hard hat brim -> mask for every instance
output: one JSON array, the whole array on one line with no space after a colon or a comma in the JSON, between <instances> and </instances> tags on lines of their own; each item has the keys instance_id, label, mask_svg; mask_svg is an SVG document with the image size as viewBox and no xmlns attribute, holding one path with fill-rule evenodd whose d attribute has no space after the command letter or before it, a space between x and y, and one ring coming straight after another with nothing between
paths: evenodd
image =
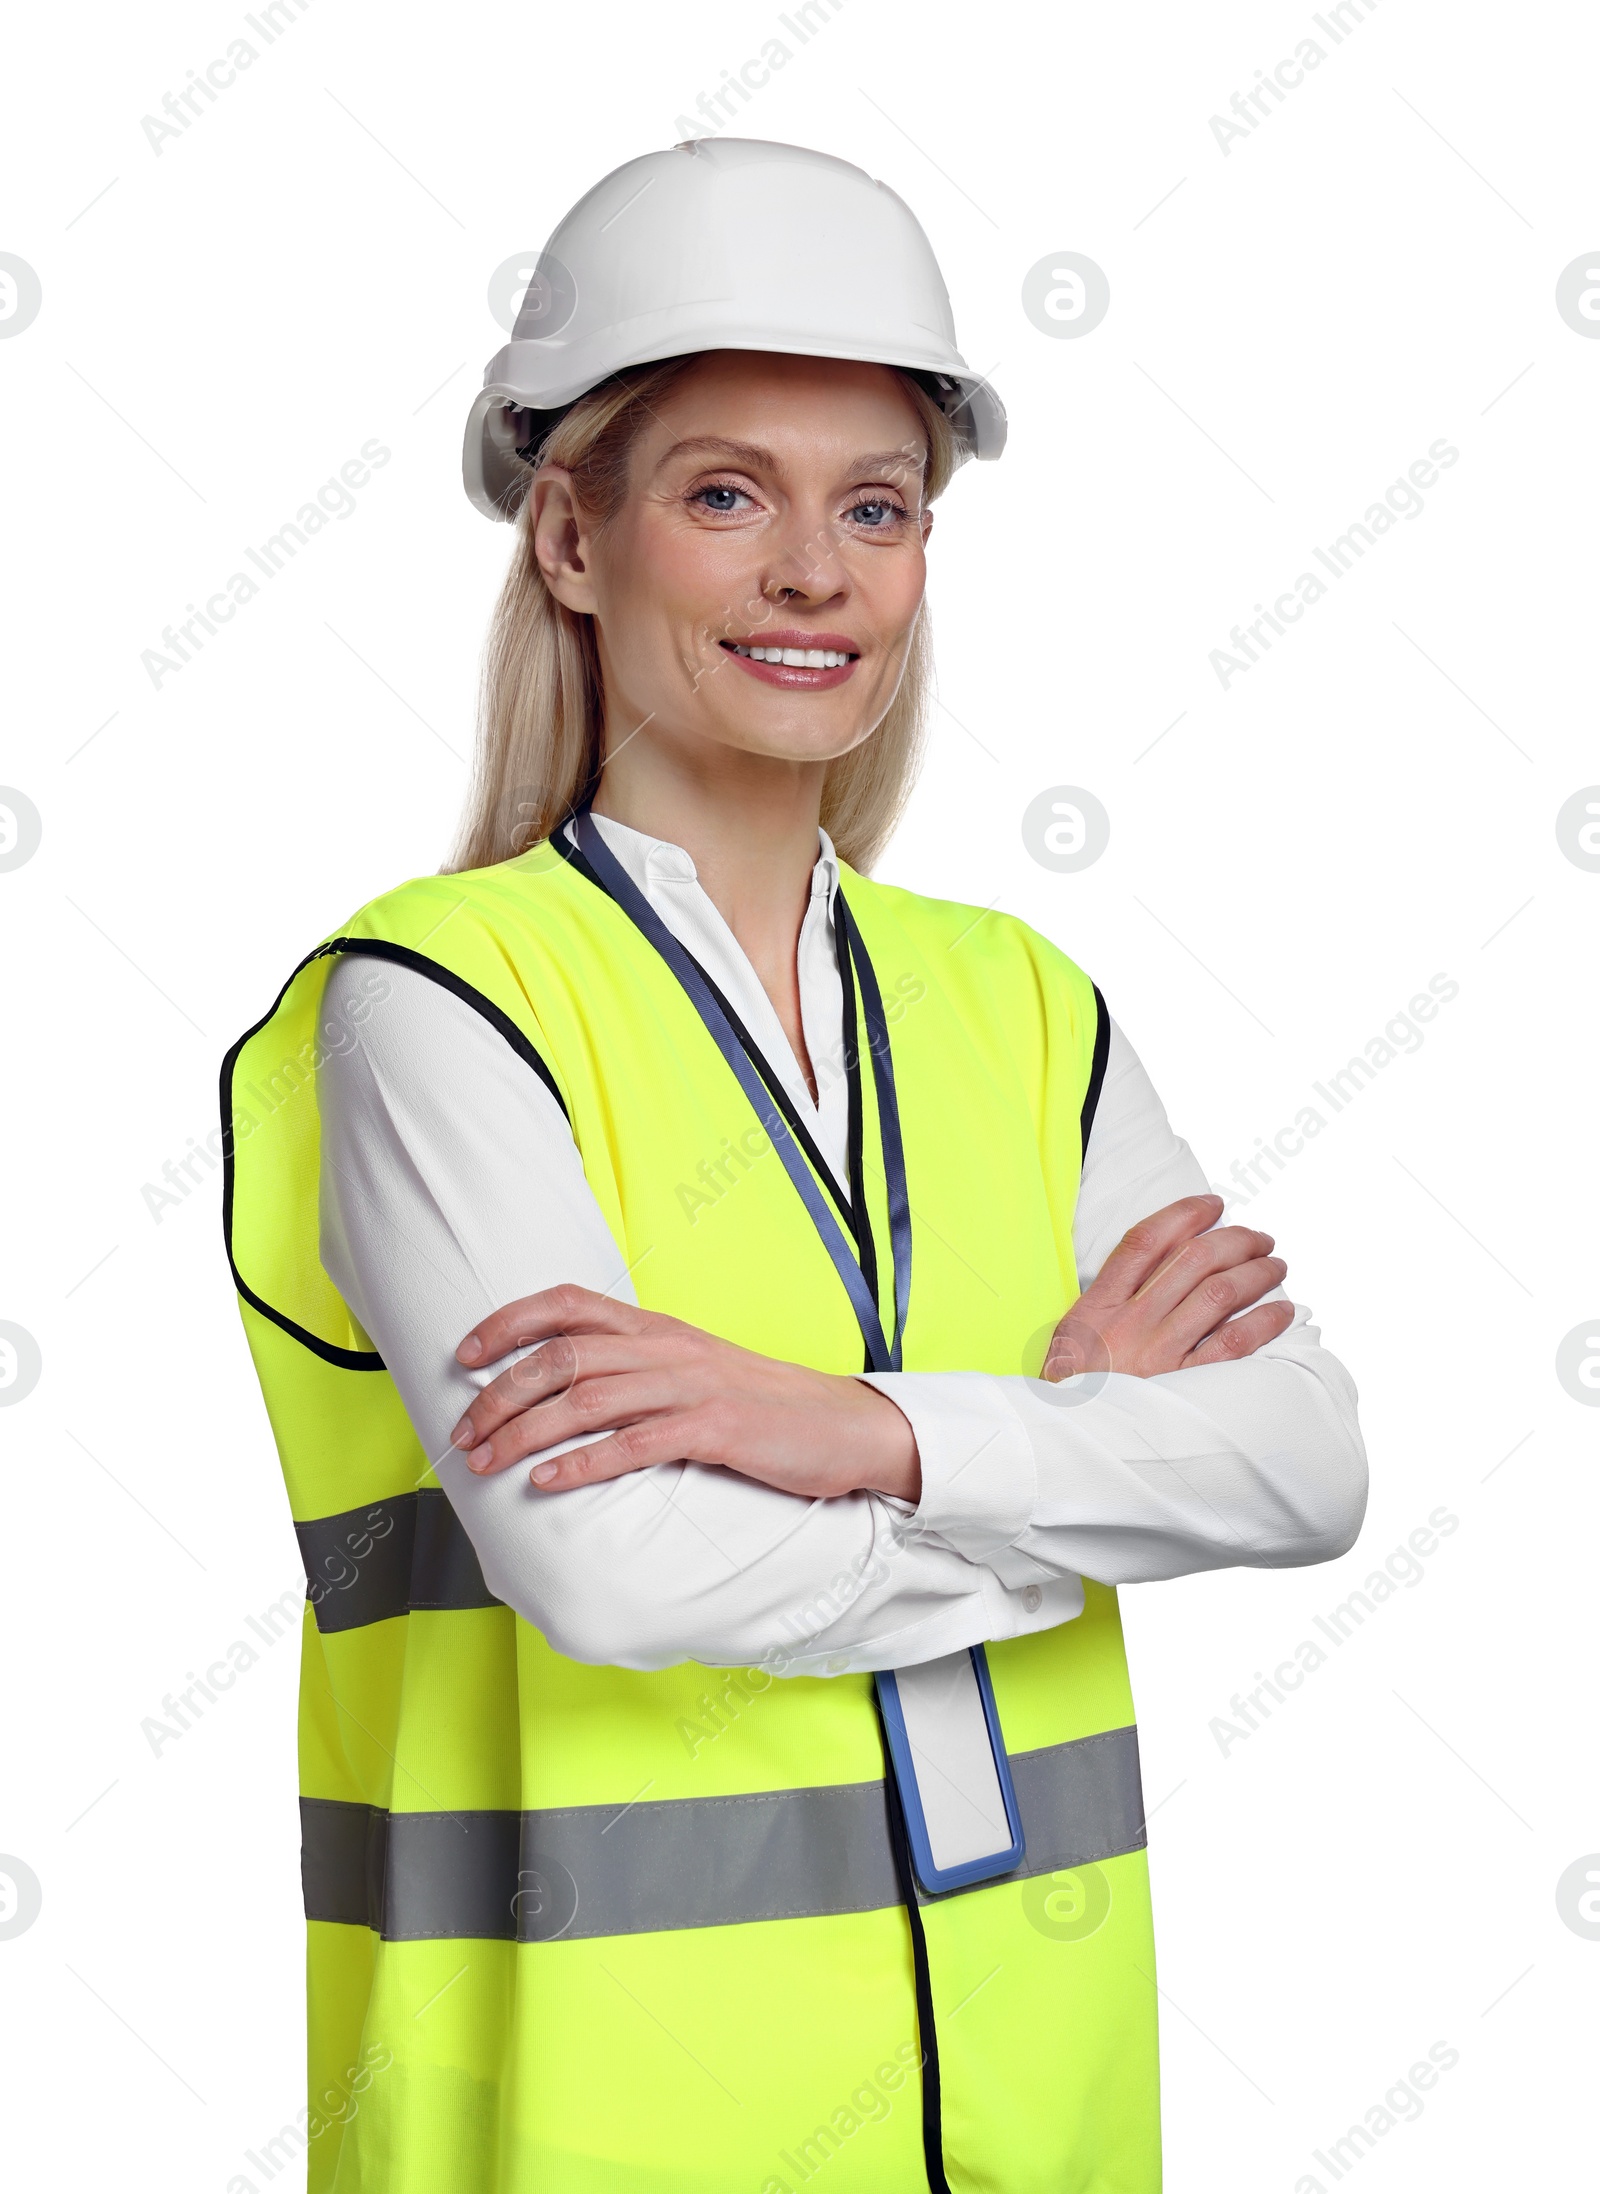
<instances>
[{"instance_id":1,"label":"hard hat brim","mask_svg":"<svg viewBox=\"0 0 1600 2194\"><path fill-rule=\"evenodd\" d=\"M512 411L533 412L536 441L541 440L570 404L616 371L702 350L724 349L880 363L935 378L940 385L931 391L953 427L961 455L991 462L1003 453L1008 419L998 394L984 377L972 374L963 361L908 347L895 356L881 351L865 360L858 348L809 339L801 344L766 333L758 340L733 341L725 332L708 331L704 343L685 343L681 334L669 353L646 349L615 364L591 380L578 375L573 386L550 380L549 346L544 343L508 343L492 362L467 418L463 448L463 481L469 499L486 517L505 522L514 522L532 476L532 466L518 455Z\"/></svg>"}]
</instances>

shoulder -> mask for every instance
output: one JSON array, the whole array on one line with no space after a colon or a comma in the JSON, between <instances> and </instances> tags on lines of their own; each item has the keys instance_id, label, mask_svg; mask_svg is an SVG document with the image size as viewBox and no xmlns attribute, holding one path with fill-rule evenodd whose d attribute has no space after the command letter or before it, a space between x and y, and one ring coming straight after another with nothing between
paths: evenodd
<instances>
[{"instance_id":1,"label":"shoulder","mask_svg":"<svg viewBox=\"0 0 1600 2194\"><path fill-rule=\"evenodd\" d=\"M543 843L528 853L486 869L415 876L370 900L318 949L410 969L479 1000L485 997L520 1020L533 1001L557 986L597 914L592 902L601 899L549 846Z\"/></svg>"},{"instance_id":2,"label":"shoulder","mask_svg":"<svg viewBox=\"0 0 1600 2194\"><path fill-rule=\"evenodd\" d=\"M365 940L379 940L416 948L448 930L492 929L509 918L535 922L558 911L570 898L570 869L547 842L514 859L477 870L441 872L411 877L365 903L337 934Z\"/></svg>"},{"instance_id":3,"label":"shoulder","mask_svg":"<svg viewBox=\"0 0 1600 2194\"><path fill-rule=\"evenodd\" d=\"M291 977L269 1020L290 1006L316 1023L308 1044L318 1063L349 1057L358 1043L367 1057L397 1074L428 1058L481 1059L509 1047L567 1109L541 1024L539 999L553 990L582 894L574 894L569 866L545 844L489 869L412 877L370 900L315 947Z\"/></svg>"},{"instance_id":4,"label":"shoulder","mask_svg":"<svg viewBox=\"0 0 1600 2194\"><path fill-rule=\"evenodd\" d=\"M1043 1002L1059 999L1083 1013L1096 1014L1098 993L1090 975L1066 952L1019 917L992 907L929 896L861 876L841 865L841 882L848 905L875 926L894 927L937 966L944 981L968 990L1001 984L1012 999L1019 991L1036 995Z\"/></svg>"}]
</instances>

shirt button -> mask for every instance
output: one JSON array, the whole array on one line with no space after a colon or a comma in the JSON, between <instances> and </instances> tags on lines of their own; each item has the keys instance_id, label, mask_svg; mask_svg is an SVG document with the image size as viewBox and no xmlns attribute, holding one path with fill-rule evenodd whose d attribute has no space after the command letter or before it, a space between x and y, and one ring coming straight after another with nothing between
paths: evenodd
<instances>
[{"instance_id":1,"label":"shirt button","mask_svg":"<svg viewBox=\"0 0 1600 2194\"><path fill-rule=\"evenodd\" d=\"M835 1655L826 1662L827 1672L832 1675L843 1673L849 1667L849 1657L845 1655Z\"/></svg>"},{"instance_id":2,"label":"shirt button","mask_svg":"<svg viewBox=\"0 0 1600 2194\"><path fill-rule=\"evenodd\" d=\"M1037 1612L1042 1604L1042 1590L1036 1585L1030 1585L1022 1592L1022 1602L1024 1610L1030 1614Z\"/></svg>"}]
</instances>

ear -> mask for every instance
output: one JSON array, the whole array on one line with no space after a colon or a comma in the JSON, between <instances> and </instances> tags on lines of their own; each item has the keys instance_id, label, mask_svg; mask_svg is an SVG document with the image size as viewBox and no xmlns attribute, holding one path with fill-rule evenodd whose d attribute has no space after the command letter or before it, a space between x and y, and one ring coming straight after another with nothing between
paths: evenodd
<instances>
[{"instance_id":1,"label":"ear","mask_svg":"<svg viewBox=\"0 0 1600 2194\"><path fill-rule=\"evenodd\" d=\"M534 551L545 581L556 600L573 612L594 614L596 604L590 568L590 534L575 496L570 471L555 464L541 467L530 487Z\"/></svg>"}]
</instances>

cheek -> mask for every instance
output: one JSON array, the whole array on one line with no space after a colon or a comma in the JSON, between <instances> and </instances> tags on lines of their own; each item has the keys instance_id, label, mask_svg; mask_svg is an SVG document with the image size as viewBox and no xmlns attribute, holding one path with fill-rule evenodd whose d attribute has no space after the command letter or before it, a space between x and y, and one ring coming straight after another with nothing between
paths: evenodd
<instances>
[{"instance_id":1,"label":"cheek","mask_svg":"<svg viewBox=\"0 0 1600 2194\"><path fill-rule=\"evenodd\" d=\"M761 606L760 561L749 538L714 534L698 528L666 526L648 529L636 544L639 553L632 563L631 607L673 624L708 627L717 634L738 629Z\"/></svg>"},{"instance_id":2,"label":"cheek","mask_svg":"<svg viewBox=\"0 0 1600 2194\"><path fill-rule=\"evenodd\" d=\"M892 652L901 652L908 643L923 596L926 577L926 561L920 549L897 554L881 552L866 560L858 575L859 597L869 627Z\"/></svg>"}]
</instances>

